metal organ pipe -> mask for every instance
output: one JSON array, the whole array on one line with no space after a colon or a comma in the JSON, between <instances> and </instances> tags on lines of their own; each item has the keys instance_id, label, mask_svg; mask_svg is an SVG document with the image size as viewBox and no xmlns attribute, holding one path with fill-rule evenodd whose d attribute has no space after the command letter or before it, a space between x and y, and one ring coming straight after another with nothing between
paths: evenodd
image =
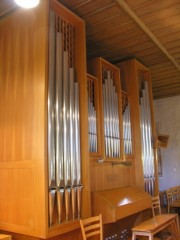
<instances>
[{"instance_id":1,"label":"metal organ pipe","mask_svg":"<svg viewBox=\"0 0 180 240\"><path fill-rule=\"evenodd\" d=\"M114 81L115 81L113 74L113 72L105 68L103 70L103 84L102 88L103 94L103 101L104 121L104 126L105 140L104 138L105 144L105 151L106 157L120 157L120 145L119 124L119 118L118 101L118 97Z\"/></svg>"},{"instance_id":2,"label":"metal organ pipe","mask_svg":"<svg viewBox=\"0 0 180 240\"><path fill-rule=\"evenodd\" d=\"M124 147L124 153L128 155L132 154L132 142L131 125L130 110L130 106L128 96L125 92L122 92L122 99L123 119L123 131Z\"/></svg>"},{"instance_id":3,"label":"metal organ pipe","mask_svg":"<svg viewBox=\"0 0 180 240\"><path fill-rule=\"evenodd\" d=\"M49 74L48 95L48 156L49 176L49 223L51 226L53 219L52 221L53 215L55 196L55 189L54 191L55 185L55 121L54 117L55 113L54 111L55 91L55 87L54 89L55 81L55 30L55 16L54 12L50 11L49 34Z\"/></svg>"},{"instance_id":4,"label":"metal organ pipe","mask_svg":"<svg viewBox=\"0 0 180 240\"><path fill-rule=\"evenodd\" d=\"M149 95L148 82L144 80L143 81L143 76L141 72L140 79L141 84L140 95L140 111L141 129L142 149L143 168L144 170L144 179L145 191L150 192L148 193L153 194L154 188L155 175L154 174L154 155L152 143L152 136L151 117Z\"/></svg>"},{"instance_id":5,"label":"metal organ pipe","mask_svg":"<svg viewBox=\"0 0 180 240\"><path fill-rule=\"evenodd\" d=\"M74 31L73 26L58 16L57 17L53 11L50 11L49 52L49 74L48 97L48 149L49 183L49 226L57 222L59 223L80 217L81 201L81 192L82 188L81 179L81 165L80 142L80 132L79 109L79 86L74 77L73 46ZM55 195L57 199L57 203L55 206Z\"/></svg>"},{"instance_id":6,"label":"metal organ pipe","mask_svg":"<svg viewBox=\"0 0 180 240\"><path fill-rule=\"evenodd\" d=\"M95 104L95 88L93 79L92 79L88 77L88 119L89 137L89 151L92 152L97 152L97 128L96 123L97 125L97 120Z\"/></svg>"}]
</instances>

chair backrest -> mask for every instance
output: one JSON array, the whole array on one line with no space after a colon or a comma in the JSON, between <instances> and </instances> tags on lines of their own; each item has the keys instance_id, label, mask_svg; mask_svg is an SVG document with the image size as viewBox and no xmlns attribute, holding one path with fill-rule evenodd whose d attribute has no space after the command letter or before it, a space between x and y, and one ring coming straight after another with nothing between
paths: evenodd
<instances>
[{"instance_id":1,"label":"chair backrest","mask_svg":"<svg viewBox=\"0 0 180 240\"><path fill-rule=\"evenodd\" d=\"M167 191L166 189L167 204L168 209L168 213L170 213L170 206L173 200L172 191L172 189L168 189Z\"/></svg>"},{"instance_id":2,"label":"chair backrest","mask_svg":"<svg viewBox=\"0 0 180 240\"><path fill-rule=\"evenodd\" d=\"M161 214L161 208L159 195L157 196L152 197L152 209L153 217L157 215L157 214Z\"/></svg>"},{"instance_id":3,"label":"chair backrest","mask_svg":"<svg viewBox=\"0 0 180 240\"><path fill-rule=\"evenodd\" d=\"M178 198L178 187L173 187L171 188L172 192L172 200L177 200Z\"/></svg>"},{"instance_id":4,"label":"chair backrest","mask_svg":"<svg viewBox=\"0 0 180 240\"><path fill-rule=\"evenodd\" d=\"M178 186L177 189L177 200L180 200L180 186Z\"/></svg>"},{"instance_id":5,"label":"chair backrest","mask_svg":"<svg viewBox=\"0 0 180 240\"><path fill-rule=\"evenodd\" d=\"M100 215L84 219L80 220L81 231L83 236L83 240L85 240L92 236L99 235L99 240L103 240L103 236L102 223L102 218L101 213Z\"/></svg>"}]
</instances>

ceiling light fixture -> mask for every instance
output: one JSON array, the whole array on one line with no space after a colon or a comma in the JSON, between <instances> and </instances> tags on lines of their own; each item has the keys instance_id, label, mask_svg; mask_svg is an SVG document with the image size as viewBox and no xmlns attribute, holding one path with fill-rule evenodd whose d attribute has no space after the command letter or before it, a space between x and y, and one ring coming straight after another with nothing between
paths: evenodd
<instances>
[{"instance_id":1,"label":"ceiling light fixture","mask_svg":"<svg viewBox=\"0 0 180 240\"><path fill-rule=\"evenodd\" d=\"M22 7L25 8L31 8L35 7L39 4L39 0L15 0L16 4L17 4Z\"/></svg>"}]
</instances>

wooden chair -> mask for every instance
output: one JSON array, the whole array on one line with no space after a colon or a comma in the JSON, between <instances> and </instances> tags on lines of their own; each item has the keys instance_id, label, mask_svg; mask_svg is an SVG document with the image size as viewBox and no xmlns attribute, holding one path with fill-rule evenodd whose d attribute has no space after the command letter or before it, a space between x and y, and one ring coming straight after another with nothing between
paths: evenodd
<instances>
[{"instance_id":1,"label":"wooden chair","mask_svg":"<svg viewBox=\"0 0 180 240\"><path fill-rule=\"evenodd\" d=\"M88 218L81 220L80 221L81 233L82 231L83 240L87 240L88 238L96 235L99 236L99 240L103 240L102 222L102 218L101 213L100 215Z\"/></svg>"},{"instance_id":2,"label":"wooden chair","mask_svg":"<svg viewBox=\"0 0 180 240\"><path fill-rule=\"evenodd\" d=\"M178 186L177 189L177 200L180 200L180 186Z\"/></svg>"},{"instance_id":3,"label":"wooden chair","mask_svg":"<svg viewBox=\"0 0 180 240\"><path fill-rule=\"evenodd\" d=\"M153 217L162 213L161 211L161 207L159 195L155 196L153 196L152 199L152 209ZM164 239L168 240L173 239L173 237L170 233L169 231L163 231L157 234L156 235L153 239Z\"/></svg>"},{"instance_id":4,"label":"wooden chair","mask_svg":"<svg viewBox=\"0 0 180 240\"><path fill-rule=\"evenodd\" d=\"M154 218L157 214L161 214L161 208L159 195L157 196L152 197L152 210L153 216Z\"/></svg>"},{"instance_id":5,"label":"wooden chair","mask_svg":"<svg viewBox=\"0 0 180 240\"><path fill-rule=\"evenodd\" d=\"M180 200L177 199L176 201L176 198L177 194L174 190L174 197L173 194L172 189L168 189L167 191L166 189L167 204L168 209L168 213L175 212L180 208Z\"/></svg>"},{"instance_id":6,"label":"wooden chair","mask_svg":"<svg viewBox=\"0 0 180 240\"><path fill-rule=\"evenodd\" d=\"M178 188L177 187L173 187L172 189L171 187L172 193L172 197L173 201L179 200L178 199Z\"/></svg>"}]
</instances>

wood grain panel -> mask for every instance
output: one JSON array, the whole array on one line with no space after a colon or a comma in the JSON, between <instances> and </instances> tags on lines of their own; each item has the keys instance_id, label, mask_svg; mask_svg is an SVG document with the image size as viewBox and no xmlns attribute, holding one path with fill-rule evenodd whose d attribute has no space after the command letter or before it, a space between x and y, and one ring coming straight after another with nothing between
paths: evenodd
<instances>
[{"instance_id":1,"label":"wood grain panel","mask_svg":"<svg viewBox=\"0 0 180 240\"><path fill-rule=\"evenodd\" d=\"M0 191L1 205L0 227L2 229L9 229L21 233L33 235L45 236L47 222L45 221L47 212L45 208L46 198L45 189L45 164L46 157L45 153L46 131L46 111L45 98L46 94L45 90L46 82L46 50L47 46L46 17L47 2L43 1L36 9L27 11L21 9L0 23L0 60L1 64L0 73L0 130L2 134L0 134ZM6 211L2 211L5 207Z\"/></svg>"},{"instance_id":2,"label":"wood grain panel","mask_svg":"<svg viewBox=\"0 0 180 240\"><path fill-rule=\"evenodd\" d=\"M135 184L134 159L130 159L133 163L134 164L130 167L126 167L121 165L111 166L113 165L108 163L104 164L99 164L93 161L91 163L91 191L98 191L110 189L127 186L133 185Z\"/></svg>"}]
</instances>

